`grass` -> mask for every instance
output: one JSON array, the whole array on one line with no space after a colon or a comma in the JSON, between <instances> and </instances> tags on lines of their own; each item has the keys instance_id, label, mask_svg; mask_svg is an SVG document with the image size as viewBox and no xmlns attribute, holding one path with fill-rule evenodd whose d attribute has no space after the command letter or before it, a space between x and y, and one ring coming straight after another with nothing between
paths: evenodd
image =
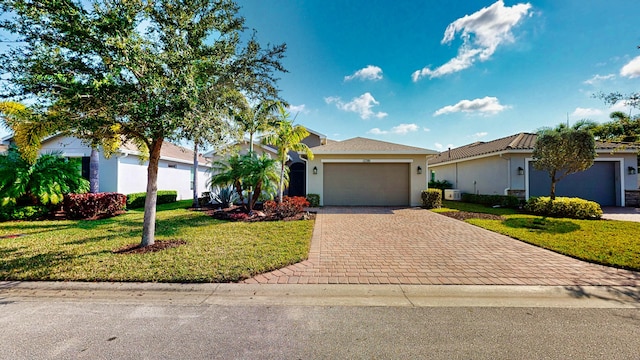
<instances>
[{"instance_id":1,"label":"grass","mask_svg":"<svg viewBox=\"0 0 640 360\"><path fill-rule=\"evenodd\" d=\"M442 204L451 210L489 213L502 215L506 220L470 219L465 222L532 244L569 256L590 262L622 268L640 271L640 241L637 234L640 233L640 223L634 222L607 220L583 220L552 218L521 214L514 210L488 208L481 205L447 201ZM498 209L503 213L497 213Z\"/></svg>"},{"instance_id":2,"label":"grass","mask_svg":"<svg viewBox=\"0 0 640 360\"><path fill-rule=\"evenodd\" d=\"M214 219L201 212L193 212L185 209L192 204L189 200L158 206L155 241L181 239L186 241L185 245L152 253L136 254L114 254L114 250L140 242L142 230L143 212L139 210L130 210L126 214L114 218L92 221L64 221L10 222L0 223L0 280L134 281L151 282L231 282L238 281L307 259L313 227L313 221L268 222L227 222Z\"/></svg>"}]
</instances>

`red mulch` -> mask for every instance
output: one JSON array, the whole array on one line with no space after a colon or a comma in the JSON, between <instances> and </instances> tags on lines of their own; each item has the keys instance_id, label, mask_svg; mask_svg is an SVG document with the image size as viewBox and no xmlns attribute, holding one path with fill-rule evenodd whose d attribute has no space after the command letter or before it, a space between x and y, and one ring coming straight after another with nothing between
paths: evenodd
<instances>
[{"instance_id":1,"label":"red mulch","mask_svg":"<svg viewBox=\"0 0 640 360\"><path fill-rule=\"evenodd\" d=\"M111 252L118 254L138 254L154 252L176 247L186 244L187 242L183 240L163 240L161 241L155 241L153 245L142 247L138 244L134 244L125 246Z\"/></svg>"},{"instance_id":2,"label":"red mulch","mask_svg":"<svg viewBox=\"0 0 640 360\"><path fill-rule=\"evenodd\" d=\"M471 212L461 211L455 211L453 212L443 212L439 214L463 221L469 219L476 218L480 219L501 220L505 220L502 216L491 214Z\"/></svg>"},{"instance_id":3,"label":"red mulch","mask_svg":"<svg viewBox=\"0 0 640 360\"><path fill-rule=\"evenodd\" d=\"M256 211L244 218L241 214L245 214L243 207L237 206L233 206L229 208L221 209L210 207L202 207L198 209L191 208L190 210L197 211L201 211L205 212L210 216L216 219L222 220L250 222L269 221L291 221L315 219L315 213L302 212L290 217L282 218L276 215L268 215L261 211L260 210Z\"/></svg>"}]
</instances>

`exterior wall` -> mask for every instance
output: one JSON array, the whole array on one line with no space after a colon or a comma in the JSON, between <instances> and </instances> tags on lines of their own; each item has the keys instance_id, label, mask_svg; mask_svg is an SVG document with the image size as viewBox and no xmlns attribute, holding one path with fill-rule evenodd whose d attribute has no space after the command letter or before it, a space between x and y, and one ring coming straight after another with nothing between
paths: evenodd
<instances>
[{"instance_id":1,"label":"exterior wall","mask_svg":"<svg viewBox=\"0 0 640 360\"><path fill-rule=\"evenodd\" d=\"M332 162L330 161L361 163L374 162L405 162L409 163L410 199L410 206L420 206L421 202L421 191L427 188L427 179L428 169L425 155L359 155L339 155L317 154L314 159L307 162L307 194L316 194L320 195L320 205L324 206L323 181L323 162ZM417 168L419 165L422 169L422 174L417 174ZM317 168L317 174L313 174L314 167ZM370 179L370 181L375 181L375 179Z\"/></svg>"},{"instance_id":2,"label":"exterior wall","mask_svg":"<svg viewBox=\"0 0 640 360\"><path fill-rule=\"evenodd\" d=\"M509 164L509 159L496 156L484 158L469 161L443 165L431 165L429 170L435 172L435 180L446 180L453 184L453 187L460 190L464 193L497 195L505 195L505 189L509 188L508 173L510 168L512 173L514 166Z\"/></svg>"},{"instance_id":3,"label":"exterior wall","mask_svg":"<svg viewBox=\"0 0 640 360\"><path fill-rule=\"evenodd\" d=\"M193 164L179 163L160 159L158 171L158 179L157 184L158 190L174 190L178 192L177 200L193 199L191 186L192 182L192 176L191 171ZM119 158L118 175L118 192L126 194L146 191L148 162L141 164L137 156L130 155L128 156ZM198 189L198 195L207 190L206 183L209 177L206 166L199 166Z\"/></svg>"},{"instance_id":4,"label":"exterior wall","mask_svg":"<svg viewBox=\"0 0 640 360\"><path fill-rule=\"evenodd\" d=\"M99 165L99 192L118 192L123 193L120 191L118 191L118 171L119 157L114 154L111 158L106 158L102 155L100 156Z\"/></svg>"}]
</instances>

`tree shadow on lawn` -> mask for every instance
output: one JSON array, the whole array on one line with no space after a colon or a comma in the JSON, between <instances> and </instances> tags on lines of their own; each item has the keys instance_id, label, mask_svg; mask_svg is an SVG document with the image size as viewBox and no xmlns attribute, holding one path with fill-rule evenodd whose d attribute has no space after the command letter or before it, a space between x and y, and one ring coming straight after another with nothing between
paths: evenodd
<instances>
[{"instance_id":1,"label":"tree shadow on lawn","mask_svg":"<svg viewBox=\"0 0 640 360\"><path fill-rule=\"evenodd\" d=\"M509 227L514 228L528 229L537 232L555 234L561 234L568 233L579 230L581 226L574 222L567 220L551 219L543 217L539 218L522 217L513 217L503 221L503 224Z\"/></svg>"},{"instance_id":2,"label":"tree shadow on lawn","mask_svg":"<svg viewBox=\"0 0 640 360\"><path fill-rule=\"evenodd\" d=\"M11 277L10 274L22 274L28 272L32 273L26 278L20 280L27 280L31 279L38 280L44 280L51 279L49 276L52 270L62 264L71 262L75 259L103 254L111 254L110 250L105 249L88 253L80 254L73 254L63 251L52 251L43 253L39 253L29 256L23 256L12 259L0 259L0 280L16 279L15 277Z\"/></svg>"}]
</instances>

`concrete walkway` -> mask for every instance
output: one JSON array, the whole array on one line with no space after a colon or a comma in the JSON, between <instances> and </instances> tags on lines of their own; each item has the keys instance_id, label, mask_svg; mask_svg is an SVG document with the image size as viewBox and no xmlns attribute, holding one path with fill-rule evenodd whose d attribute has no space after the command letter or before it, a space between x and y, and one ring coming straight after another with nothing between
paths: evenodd
<instances>
[{"instance_id":1,"label":"concrete walkway","mask_svg":"<svg viewBox=\"0 0 640 360\"><path fill-rule=\"evenodd\" d=\"M392 209L388 208L338 208L328 207L320 210L317 216L308 260L288 267L248 279L244 283L301 284L403 284L426 285L547 285L570 286L600 285L611 286L640 286L640 273L587 263L540 248L419 208Z\"/></svg>"},{"instance_id":2,"label":"concrete walkway","mask_svg":"<svg viewBox=\"0 0 640 360\"><path fill-rule=\"evenodd\" d=\"M620 220L625 221L640 222L640 209L632 207L603 207L603 214L601 218L611 220Z\"/></svg>"}]
</instances>

